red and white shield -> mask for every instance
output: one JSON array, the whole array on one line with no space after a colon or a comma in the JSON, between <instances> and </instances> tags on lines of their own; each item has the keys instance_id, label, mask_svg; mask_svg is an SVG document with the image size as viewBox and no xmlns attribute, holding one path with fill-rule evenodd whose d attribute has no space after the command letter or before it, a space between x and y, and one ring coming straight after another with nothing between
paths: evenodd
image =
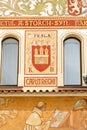
<instances>
[{"instance_id":1,"label":"red and white shield","mask_svg":"<svg viewBox=\"0 0 87 130\"><path fill-rule=\"evenodd\" d=\"M81 14L82 12L82 0L68 0L68 11L70 15L76 16Z\"/></svg>"},{"instance_id":2,"label":"red and white shield","mask_svg":"<svg viewBox=\"0 0 87 130\"><path fill-rule=\"evenodd\" d=\"M48 45L38 46L40 45L34 46L33 44L32 49L32 63L33 65L37 70L41 72L48 68L50 64L50 46Z\"/></svg>"}]
</instances>

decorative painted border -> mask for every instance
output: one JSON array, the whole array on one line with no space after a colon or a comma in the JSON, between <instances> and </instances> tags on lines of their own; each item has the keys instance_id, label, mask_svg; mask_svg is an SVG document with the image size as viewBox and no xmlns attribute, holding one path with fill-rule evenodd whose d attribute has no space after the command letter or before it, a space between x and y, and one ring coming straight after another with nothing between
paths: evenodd
<instances>
[{"instance_id":1,"label":"decorative painted border","mask_svg":"<svg viewBox=\"0 0 87 130\"><path fill-rule=\"evenodd\" d=\"M87 28L87 17L68 17L70 18L66 17L22 17L24 18L19 17L15 18L16 17L8 17L6 18L0 18L0 28L3 29L9 29L7 28L12 29L40 29L40 28L44 29L42 28L49 29L49 28L56 29L54 28L59 29L71 29L69 28L75 29L79 28L80 29Z\"/></svg>"},{"instance_id":2,"label":"decorative painted border","mask_svg":"<svg viewBox=\"0 0 87 130\"><path fill-rule=\"evenodd\" d=\"M1 17L5 17L9 16L11 17L15 16L15 17L19 16L23 17L28 16L26 17L33 16L56 16L60 17L58 16L63 16L67 17L74 16L78 17L81 16L86 16L87 14L87 1L85 0L74 0L76 1L70 0L54 0L56 1L52 0L32 0L34 1L30 0L29 1L27 0L0 0L0 15Z\"/></svg>"},{"instance_id":3,"label":"decorative painted border","mask_svg":"<svg viewBox=\"0 0 87 130\"><path fill-rule=\"evenodd\" d=\"M32 0L34 1L30 0L28 1L26 0L1 0L0 3L0 16L12 16L10 17L15 16L81 16L81 15L85 16L87 12L86 9L87 2L84 0L74 0L76 1L68 0L61 0L63 1L59 0L44 0L46 1L40 0Z\"/></svg>"}]
</instances>

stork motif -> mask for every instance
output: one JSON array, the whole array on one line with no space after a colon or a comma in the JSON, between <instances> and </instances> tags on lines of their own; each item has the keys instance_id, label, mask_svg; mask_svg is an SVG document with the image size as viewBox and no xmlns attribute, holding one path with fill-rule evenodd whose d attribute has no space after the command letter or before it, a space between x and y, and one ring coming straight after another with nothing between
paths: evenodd
<instances>
[{"instance_id":1,"label":"stork motif","mask_svg":"<svg viewBox=\"0 0 87 130\"><path fill-rule=\"evenodd\" d=\"M68 0L68 11L70 15L76 16L81 14L82 12L82 1L80 0Z\"/></svg>"}]
</instances>

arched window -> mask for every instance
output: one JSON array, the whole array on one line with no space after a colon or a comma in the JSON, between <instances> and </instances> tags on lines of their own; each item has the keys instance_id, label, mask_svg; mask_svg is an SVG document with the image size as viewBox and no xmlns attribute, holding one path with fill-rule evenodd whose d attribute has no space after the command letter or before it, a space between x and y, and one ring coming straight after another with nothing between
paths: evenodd
<instances>
[{"instance_id":1,"label":"arched window","mask_svg":"<svg viewBox=\"0 0 87 130\"><path fill-rule=\"evenodd\" d=\"M7 38L3 40L2 43L2 59L1 57L2 62L1 65L2 63L1 68L1 72L2 70L1 75L1 85L17 85L18 75L18 40L14 38Z\"/></svg>"},{"instance_id":2,"label":"arched window","mask_svg":"<svg viewBox=\"0 0 87 130\"><path fill-rule=\"evenodd\" d=\"M81 45L80 40L77 39L73 37L71 37L64 40L64 85L81 85L81 64L80 59L81 61L80 53L81 49L80 48Z\"/></svg>"}]
</instances>

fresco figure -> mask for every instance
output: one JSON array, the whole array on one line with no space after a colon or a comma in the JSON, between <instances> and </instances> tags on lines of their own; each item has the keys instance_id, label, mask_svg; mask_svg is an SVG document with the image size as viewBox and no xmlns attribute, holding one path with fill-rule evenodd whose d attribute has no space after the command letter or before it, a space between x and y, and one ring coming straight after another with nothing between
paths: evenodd
<instances>
[{"instance_id":1,"label":"fresco figure","mask_svg":"<svg viewBox=\"0 0 87 130\"><path fill-rule=\"evenodd\" d=\"M46 130L45 123L42 117L42 113L46 108L46 103L42 102L39 102L36 107L35 106L32 112L29 116L27 120L26 119L26 124L24 128L24 130L42 130L42 129Z\"/></svg>"},{"instance_id":2,"label":"fresco figure","mask_svg":"<svg viewBox=\"0 0 87 130\"><path fill-rule=\"evenodd\" d=\"M65 111L63 112L57 109L55 110L53 115L52 118L50 125L50 128L54 128L50 130L55 130L55 128L59 128L57 129L60 130L60 128L69 128L70 130L74 129L72 130L87 130L87 100L85 99L81 99L77 101L74 105L73 109L70 111L65 112ZM54 118L54 122L53 120Z\"/></svg>"},{"instance_id":3,"label":"fresco figure","mask_svg":"<svg viewBox=\"0 0 87 130\"><path fill-rule=\"evenodd\" d=\"M72 111L71 110L70 117L70 127L74 129L83 130L87 130L87 100L85 99L80 99L82 100L78 100L75 104Z\"/></svg>"},{"instance_id":4,"label":"fresco figure","mask_svg":"<svg viewBox=\"0 0 87 130\"><path fill-rule=\"evenodd\" d=\"M71 111L62 111L57 108L56 108L47 120L44 118L43 120L42 115L43 112L46 108L46 104L43 102L39 102L36 107L35 106L32 112L29 116L27 120L26 119L26 123L24 129L25 130L58 130L56 129L60 130L65 128L72 130L72 129L75 130L87 130L87 100L85 99L79 99L81 100L77 100L73 107Z\"/></svg>"}]
</instances>

